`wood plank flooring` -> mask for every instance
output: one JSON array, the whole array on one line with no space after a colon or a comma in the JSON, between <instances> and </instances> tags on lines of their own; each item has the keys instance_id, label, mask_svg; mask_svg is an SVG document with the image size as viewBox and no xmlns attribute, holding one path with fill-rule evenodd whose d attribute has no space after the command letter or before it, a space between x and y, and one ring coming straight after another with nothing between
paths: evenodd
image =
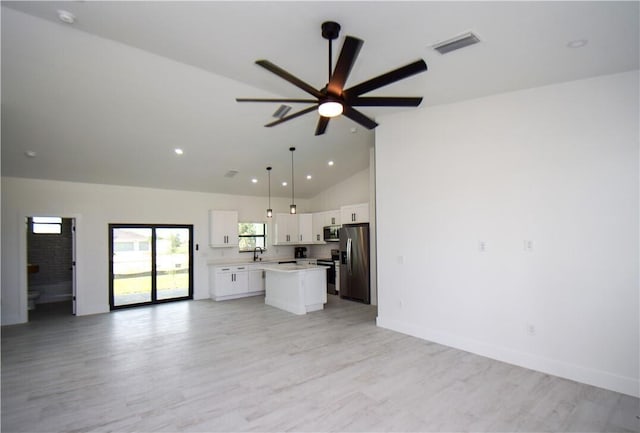
<instances>
[{"instance_id":1,"label":"wood plank flooring","mask_svg":"<svg viewBox=\"0 0 640 433\"><path fill-rule=\"evenodd\" d=\"M563 431L623 432L640 431L638 399L521 368L375 327L376 308L331 297L326 309L299 317L265 305L263 296L222 302L188 301L82 317L65 316L2 328L2 432L175 431Z\"/></svg>"}]
</instances>

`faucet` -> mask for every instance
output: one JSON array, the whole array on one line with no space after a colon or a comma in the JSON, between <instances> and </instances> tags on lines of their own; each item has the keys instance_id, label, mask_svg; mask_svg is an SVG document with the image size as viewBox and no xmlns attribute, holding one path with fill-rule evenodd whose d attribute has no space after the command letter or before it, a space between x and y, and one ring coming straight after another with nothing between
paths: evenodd
<instances>
[{"instance_id":1,"label":"faucet","mask_svg":"<svg viewBox=\"0 0 640 433\"><path fill-rule=\"evenodd\" d=\"M254 250L253 260L254 262L258 260L258 257L257 253L259 249L261 255L262 253L263 255L263 248L258 246L259 247L255 247Z\"/></svg>"}]
</instances>

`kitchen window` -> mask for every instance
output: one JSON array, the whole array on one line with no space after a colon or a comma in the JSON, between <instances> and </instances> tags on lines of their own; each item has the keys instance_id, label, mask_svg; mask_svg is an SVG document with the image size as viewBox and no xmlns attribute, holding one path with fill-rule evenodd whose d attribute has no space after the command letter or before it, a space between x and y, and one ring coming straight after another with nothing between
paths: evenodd
<instances>
[{"instance_id":1,"label":"kitchen window","mask_svg":"<svg viewBox=\"0 0 640 433\"><path fill-rule=\"evenodd\" d=\"M255 248L259 247L265 250L266 248L266 223L238 222L239 248L240 252L253 252Z\"/></svg>"}]
</instances>

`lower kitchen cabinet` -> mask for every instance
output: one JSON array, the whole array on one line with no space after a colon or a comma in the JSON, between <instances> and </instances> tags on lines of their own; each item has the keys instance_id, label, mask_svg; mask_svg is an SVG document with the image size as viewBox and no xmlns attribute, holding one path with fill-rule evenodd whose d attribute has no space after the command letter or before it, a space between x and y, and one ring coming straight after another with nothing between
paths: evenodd
<instances>
[{"instance_id":1,"label":"lower kitchen cabinet","mask_svg":"<svg viewBox=\"0 0 640 433\"><path fill-rule=\"evenodd\" d=\"M248 272L248 287L249 295L259 294L265 292L265 277L263 269L250 269Z\"/></svg>"},{"instance_id":2,"label":"lower kitchen cabinet","mask_svg":"<svg viewBox=\"0 0 640 433\"><path fill-rule=\"evenodd\" d=\"M231 265L229 266L221 265L209 267L209 275L210 295L211 299L218 301L243 297L259 295L264 293L264 281L262 269L252 269L252 265Z\"/></svg>"}]
</instances>

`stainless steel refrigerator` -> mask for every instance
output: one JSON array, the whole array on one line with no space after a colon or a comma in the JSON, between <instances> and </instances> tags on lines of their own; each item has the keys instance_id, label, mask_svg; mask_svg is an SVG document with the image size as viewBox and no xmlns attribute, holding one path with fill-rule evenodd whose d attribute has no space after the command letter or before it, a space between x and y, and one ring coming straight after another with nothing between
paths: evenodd
<instances>
[{"instance_id":1,"label":"stainless steel refrigerator","mask_svg":"<svg viewBox=\"0 0 640 433\"><path fill-rule=\"evenodd\" d=\"M370 303L370 278L369 265L370 261L369 242L369 224L351 224L349 225L343 225L340 231L340 282L339 291L341 298L345 298L359 301L368 304Z\"/></svg>"}]
</instances>

